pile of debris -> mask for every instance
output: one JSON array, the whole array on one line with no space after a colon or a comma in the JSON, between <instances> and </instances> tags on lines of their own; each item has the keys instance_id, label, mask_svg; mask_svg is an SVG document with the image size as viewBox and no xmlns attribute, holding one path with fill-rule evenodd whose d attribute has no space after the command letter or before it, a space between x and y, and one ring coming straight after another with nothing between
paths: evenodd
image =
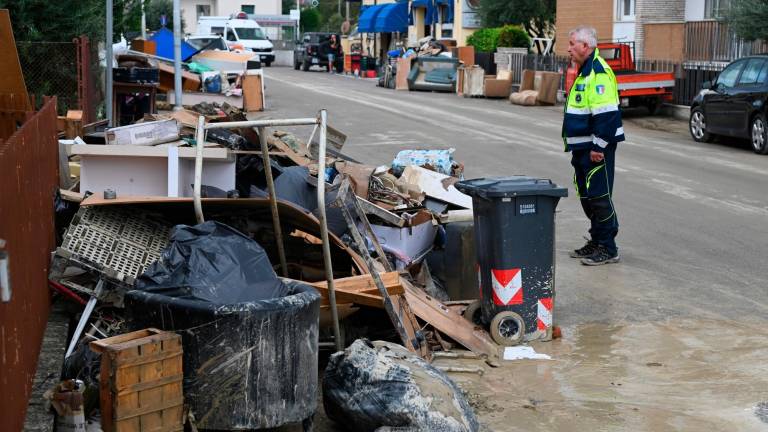
<instances>
[{"instance_id":1,"label":"pile of debris","mask_svg":"<svg viewBox=\"0 0 768 432\"><path fill-rule=\"evenodd\" d=\"M59 211L61 243L53 256L49 285L81 310L68 350L64 378L83 381L86 418L101 410L101 425L126 420L125 411L142 418L161 409L198 427L218 429L274 427L311 418L316 402L318 348L350 346L358 337L381 338L400 343L409 354L429 361L435 352L462 346L494 365L499 349L486 332L461 316L469 301L477 296L476 274L471 276L473 296L457 299L429 264L449 242L459 242L451 225L472 221L472 199L455 189L464 167L453 159L453 150L402 150L389 166L366 166L341 153L347 136L319 122L306 142L290 132L250 126L243 111L228 104L200 103L182 111L149 115L130 125L88 133L88 144L81 137L61 141L72 170L68 189L62 190ZM116 384L124 392L157 390L148 384L110 383L104 355L110 353L112 372L121 356L163 352L165 332L179 332L184 353L171 341L172 356L183 356L183 398L192 415L182 418L177 401L156 407L122 406L108 397ZM455 392L461 410L447 420L419 401L425 412L392 423L382 420L377 426L403 427L447 421L452 430L476 430L477 422L459 392ZM169 392L182 382L181 370L161 371L159 377L146 378ZM139 348L139 354L119 354L147 343L159 352ZM321 141L327 138L327 156L320 161ZM474 250L464 253L473 274ZM455 387L444 374L440 380L454 392ZM328 244L323 245L323 225L328 225ZM342 410L337 393L334 411ZM337 318L344 333L333 328ZM290 375L295 382L280 381ZM326 194L317 194L322 183ZM423 362L407 361L422 368Z\"/></svg>"}]
</instances>

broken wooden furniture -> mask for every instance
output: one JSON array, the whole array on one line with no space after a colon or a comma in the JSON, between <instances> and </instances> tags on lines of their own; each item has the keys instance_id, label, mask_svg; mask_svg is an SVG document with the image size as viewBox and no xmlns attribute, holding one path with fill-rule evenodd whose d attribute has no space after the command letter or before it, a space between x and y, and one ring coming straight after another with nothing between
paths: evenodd
<instances>
[{"instance_id":1,"label":"broken wooden furniture","mask_svg":"<svg viewBox=\"0 0 768 432\"><path fill-rule=\"evenodd\" d=\"M107 189L115 191L118 197L129 196L189 197L193 195L194 170L196 149L171 145L165 146L105 145L81 145L71 145L71 155L80 157L81 162L80 175L80 189L100 194ZM204 148L200 147L206 162L206 170L201 179L204 184L226 191L235 189L236 165L235 157L225 148Z\"/></svg>"},{"instance_id":2,"label":"broken wooden furniture","mask_svg":"<svg viewBox=\"0 0 768 432\"><path fill-rule=\"evenodd\" d=\"M157 112L156 105L157 83L137 83L115 82L113 84L112 111L113 115L112 120L112 124L118 126L131 124L144 117L145 114L152 114Z\"/></svg>"},{"instance_id":3,"label":"broken wooden furniture","mask_svg":"<svg viewBox=\"0 0 768 432\"><path fill-rule=\"evenodd\" d=\"M182 381L183 377L181 336L151 328L95 341L90 344L91 350L101 354L100 389L101 428L106 432L170 432L183 431L183 400Z\"/></svg>"}]
</instances>

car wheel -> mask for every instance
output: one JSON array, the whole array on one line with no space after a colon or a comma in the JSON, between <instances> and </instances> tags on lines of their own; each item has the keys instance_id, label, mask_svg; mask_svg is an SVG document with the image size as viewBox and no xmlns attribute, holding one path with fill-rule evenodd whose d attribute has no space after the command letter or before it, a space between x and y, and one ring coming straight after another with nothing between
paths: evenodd
<instances>
[{"instance_id":1,"label":"car wheel","mask_svg":"<svg viewBox=\"0 0 768 432\"><path fill-rule=\"evenodd\" d=\"M264 62L265 67L269 67L271 66L271 62Z\"/></svg>"},{"instance_id":2,"label":"car wheel","mask_svg":"<svg viewBox=\"0 0 768 432\"><path fill-rule=\"evenodd\" d=\"M696 107L691 110L691 113L689 123L689 130L692 137L696 142L710 142L712 138L711 134L707 132L705 115L703 111L700 107Z\"/></svg>"},{"instance_id":3,"label":"car wheel","mask_svg":"<svg viewBox=\"0 0 768 432\"><path fill-rule=\"evenodd\" d=\"M768 154L768 128L764 114L757 114L752 120L750 130L751 143L754 151L759 154Z\"/></svg>"},{"instance_id":4,"label":"car wheel","mask_svg":"<svg viewBox=\"0 0 768 432\"><path fill-rule=\"evenodd\" d=\"M306 72L307 71L309 71L310 66L309 62L305 59L302 63L302 70Z\"/></svg>"}]
</instances>

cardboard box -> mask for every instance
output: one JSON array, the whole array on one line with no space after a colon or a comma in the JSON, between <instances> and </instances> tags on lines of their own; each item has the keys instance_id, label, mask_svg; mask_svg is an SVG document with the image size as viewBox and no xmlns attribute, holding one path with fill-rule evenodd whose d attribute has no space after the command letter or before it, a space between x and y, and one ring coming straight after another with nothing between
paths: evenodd
<instances>
[{"instance_id":1,"label":"cardboard box","mask_svg":"<svg viewBox=\"0 0 768 432\"><path fill-rule=\"evenodd\" d=\"M524 70L520 90L521 92L527 90L534 90L538 92L537 100L537 104L542 105L555 105L557 98L557 92L559 88L561 74L557 72L536 71L530 70Z\"/></svg>"},{"instance_id":2,"label":"cardboard box","mask_svg":"<svg viewBox=\"0 0 768 432\"><path fill-rule=\"evenodd\" d=\"M395 83L396 83L395 90L409 90L409 87L407 79L411 71L412 58L399 58L397 62L397 70Z\"/></svg>"},{"instance_id":3,"label":"cardboard box","mask_svg":"<svg viewBox=\"0 0 768 432\"><path fill-rule=\"evenodd\" d=\"M264 105L263 81L261 75L249 71L244 77L242 86L243 90L243 96L244 100L243 102L245 110L249 112L258 111L263 111Z\"/></svg>"},{"instance_id":4,"label":"cardboard box","mask_svg":"<svg viewBox=\"0 0 768 432\"><path fill-rule=\"evenodd\" d=\"M111 145L125 145L148 146L179 140L179 128L175 119L164 120L149 122L145 122L108 129L105 134L106 144Z\"/></svg>"}]
</instances>

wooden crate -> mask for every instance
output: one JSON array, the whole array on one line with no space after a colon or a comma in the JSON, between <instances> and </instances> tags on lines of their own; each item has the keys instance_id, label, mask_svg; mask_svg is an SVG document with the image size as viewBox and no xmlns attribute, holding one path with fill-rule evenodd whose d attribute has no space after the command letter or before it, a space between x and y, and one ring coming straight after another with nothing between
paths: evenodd
<instances>
[{"instance_id":1,"label":"wooden crate","mask_svg":"<svg viewBox=\"0 0 768 432\"><path fill-rule=\"evenodd\" d=\"M101 427L104 432L159 432L183 430L182 350L181 337L174 333L151 328L91 342L90 349L101 354L100 385Z\"/></svg>"}]
</instances>

